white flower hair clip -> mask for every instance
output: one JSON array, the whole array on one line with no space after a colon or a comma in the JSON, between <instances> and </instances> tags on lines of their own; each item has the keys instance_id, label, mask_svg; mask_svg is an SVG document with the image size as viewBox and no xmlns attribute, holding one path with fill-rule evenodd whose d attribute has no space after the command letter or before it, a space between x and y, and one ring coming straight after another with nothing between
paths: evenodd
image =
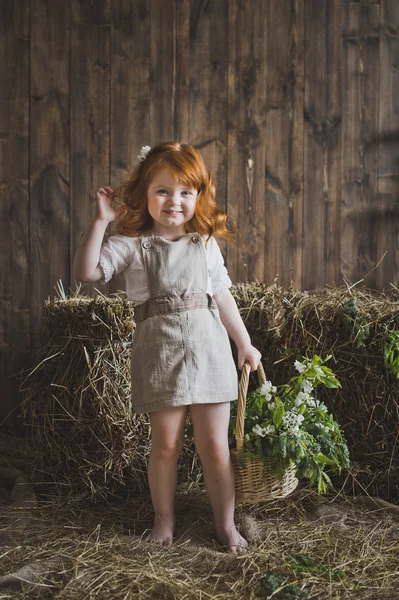
<instances>
[{"instance_id":1,"label":"white flower hair clip","mask_svg":"<svg viewBox=\"0 0 399 600\"><path fill-rule=\"evenodd\" d=\"M137 157L140 163L144 161L151 149L151 147L149 146L142 146L142 147L139 154L138 153Z\"/></svg>"}]
</instances>

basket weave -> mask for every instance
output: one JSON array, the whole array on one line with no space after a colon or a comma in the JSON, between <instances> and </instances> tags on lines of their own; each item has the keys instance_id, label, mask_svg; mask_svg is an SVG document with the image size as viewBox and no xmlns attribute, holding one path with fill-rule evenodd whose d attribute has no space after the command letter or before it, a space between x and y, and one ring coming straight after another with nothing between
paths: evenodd
<instances>
[{"instance_id":1,"label":"basket weave","mask_svg":"<svg viewBox=\"0 0 399 600\"><path fill-rule=\"evenodd\" d=\"M236 500L255 503L285 497L294 491L298 484L298 480L295 476L296 468L294 464L289 465L284 471L282 479L277 479L272 472L272 462L259 459L248 454L241 453L240 458L238 455L244 444L244 424L247 394L250 370L250 365L247 361L243 366L239 389L236 429L236 449L230 450L235 479ZM260 386L266 382L266 378L262 364L260 362L257 370Z\"/></svg>"}]
</instances>

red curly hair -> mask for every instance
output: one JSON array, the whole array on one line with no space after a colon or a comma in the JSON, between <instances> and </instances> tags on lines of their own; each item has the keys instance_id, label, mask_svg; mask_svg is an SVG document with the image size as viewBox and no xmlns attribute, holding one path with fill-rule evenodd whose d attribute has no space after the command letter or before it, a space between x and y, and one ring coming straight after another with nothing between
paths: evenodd
<instances>
[{"instance_id":1,"label":"red curly hair","mask_svg":"<svg viewBox=\"0 0 399 600\"><path fill-rule=\"evenodd\" d=\"M120 198L128 208L116 222L116 233L133 237L142 234L151 229L153 220L147 209L147 193L149 185L159 170L167 168L174 180L194 188L198 192L196 201L195 214L185 225L187 233L197 232L203 235L208 234L208 240L214 233L224 239L229 240L235 235L236 231L227 228L227 214L215 203L215 184L212 176L199 152L189 144L174 142L164 142L152 148L145 159L135 167L130 177L115 190L114 199Z\"/></svg>"}]
</instances>

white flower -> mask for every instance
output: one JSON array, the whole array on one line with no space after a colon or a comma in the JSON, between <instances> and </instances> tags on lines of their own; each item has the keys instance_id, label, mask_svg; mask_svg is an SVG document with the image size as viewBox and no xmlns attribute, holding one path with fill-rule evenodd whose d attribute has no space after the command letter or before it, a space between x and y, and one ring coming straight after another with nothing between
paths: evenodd
<instances>
[{"instance_id":1,"label":"white flower","mask_svg":"<svg viewBox=\"0 0 399 600\"><path fill-rule=\"evenodd\" d=\"M257 424L252 428L252 432L262 437L264 437L266 434L266 430L263 428L262 428Z\"/></svg>"},{"instance_id":2,"label":"white flower","mask_svg":"<svg viewBox=\"0 0 399 600\"><path fill-rule=\"evenodd\" d=\"M140 163L144 161L151 149L151 147L149 146L142 146L142 147L139 154L138 153L137 157Z\"/></svg>"},{"instance_id":3,"label":"white flower","mask_svg":"<svg viewBox=\"0 0 399 600\"><path fill-rule=\"evenodd\" d=\"M264 395L276 392L276 386L273 386L271 382L270 381L266 381L262 386L260 390L261 394L265 394Z\"/></svg>"},{"instance_id":4,"label":"white flower","mask_svg":"<svg viewBox=\"0 0 399 600\"><path fill-rule=\"evenodd\" d=\"M327 408L325 404L319 401L315 401L315 404L318 409L324 412L327 412Z\"/></svg>"},{"instance_id":5,"label":"white flower","mask_svg":"<svg viewBox=\"0 0 399 600\"><path fill-rule=\"evenodd\" d=\"M268 404L268 408L270 411L274 409L275 407L275 402L272 402Z\"/></svg>"},{"instance_id":6,"label":"white flower","mask_svg":"<svg viewBox=\"0 0 399 600\"><path fill-rule=\"evenodd\" d=\"M299 392L294 402L295 402L295 406L299 406L302 404L306 404L310 406L315 406L315 402L312 397L309 393L302 391L300 392Z\"/></svg>"},{"instance_id":7,"label":"white flower","mask_svg":"<svg viewBox=\"0 0 399 600\"><path fill-rule=\"evenodd\" d=\"M296 369L299 373L303 373L305 371L306 367L306 366L302 364L302 363L297 360L294 363L294 365Z\"/></svg>"},{"instance_id":8,"label":"white flower","mask_svg":"<svg viewBox=\"0 0 399 600\"><path fill-rule=\"evenodd\" d=\"M301 424L304 420L304 416L289 412L284 415L282 420L287 429L291 429L294 431L298 431L298 429Z\"/></svg>"},{"instance_id":9,"label":"white flower","mask_svg":"<svg viewBox=\"0 0 399 600\"><path fill-rule=\"evenodd\" d=\"M264 437L268 434L276 432L275 431L275 426L273 425L267 425L267 426L263 428L261 427L257 424L252 428L252 432L260 436L260 437Z\"/></svg>"},{"instance_id":10,"label":"white flower","mask_svg":"<svg viewBox=\"0 0 399 600\"><path fill-rule=\"evenodd\" d=\"M313 387L310 381L306 379L304 379L302 383L302 391L303 389L304 393L309 394L313 389Z\"/></svg>"},{"instance_id":11,"label":"white flower","mask_svg":"<svg viewBox=\"0 0 399 600\"><path fill-rule=\"evenodd\" d=\"M304 392L299 392L295 400L295 405L298 406L303 403L307 403L306 402L308 398L308 394L307 394Z\"/></svg>"},{"instance_id":12,"label":"white flower","mask_svg":"<svg viewBox=\"0 0 399 600\"><path fill-rule=\"evenodd\" d=\"M324 431L328 431L329 429L329 427L321 423L315 423L315 425L319 428Z\"/></svg>"},{"instance_id":13,"label":"white flower","mask_svg":"<svg viewBox=\"0 0 399 600\"><path fill-rule=\"evenodd\" d=\"M283 416L282 421L287 427L293 424L294 422L293 417L293 413L290 413L288 412Z\"/></svg>"}]
</instances>

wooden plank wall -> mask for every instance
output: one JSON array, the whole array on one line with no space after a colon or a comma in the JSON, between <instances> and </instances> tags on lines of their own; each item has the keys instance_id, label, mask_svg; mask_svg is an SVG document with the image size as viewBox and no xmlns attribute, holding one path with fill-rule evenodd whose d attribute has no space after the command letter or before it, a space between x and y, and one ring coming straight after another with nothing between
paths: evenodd
<instances>
[{"instance_id":1,"label":"wooden plank wall","mask_svg":"<svg viewBox=\"0 0 399 600\"><path fill-rule=\"evenodd\" d=\"M0 192L1 196L0 361L1 383L0 425L18 402L18 380L9 377L31 362L42 342L40 317L43 304L60 278L66 290L72 285L71 267L76 246L92 215L95 188L101 185L117 186L134 165L140 146L175 139L193 143L203 154L217 182L218 201L239 224L239 236L234 244L220 243L233 281L293 282L302 289L360 281L379 290L398 284L399 260L399 69L399 2L393 0L4 0L0 4L0 108L1 130ZM120 275L102 290L109 294L125 286Z\"/></svg>"}]
</instances>

